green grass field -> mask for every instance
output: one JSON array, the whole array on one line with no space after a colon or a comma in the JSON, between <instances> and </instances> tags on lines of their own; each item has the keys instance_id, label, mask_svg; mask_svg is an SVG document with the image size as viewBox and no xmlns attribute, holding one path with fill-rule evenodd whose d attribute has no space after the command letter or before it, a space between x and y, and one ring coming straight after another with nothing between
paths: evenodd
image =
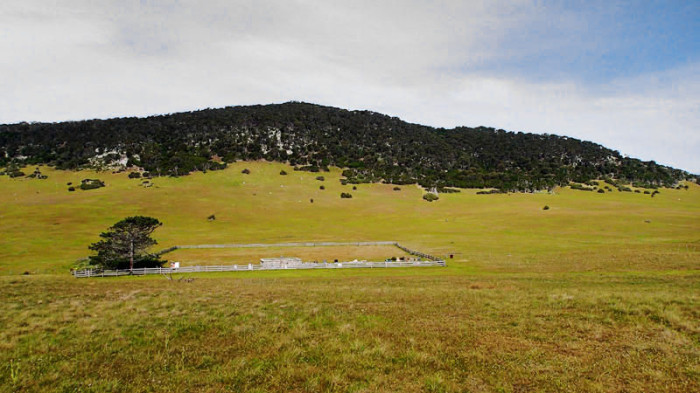
<instances>
[{"instance_id":1,"label":"green grass field","mask_svg":"<svg viewBox=\"0 0 700 393\"><path fill-rule=\"evenodd\" d=\"M440 201L425 203L418 187L376 184L340 185L338 169L324 174L326 181L314 180L318 174L297 172L279 163L237 163L224 171L153 180L154 186L146 189L125 173L65 172L42 168L48 180L0 179L0 391L311 391L676 391L700 391L700 187L691 183L688 190L663 189L655 196L627 192L597 193L559 189L552 194L477 195L475 190L440 195ZM154 216L165 224L154 233L160 248L185 244L395 240L408 247L436 255L454 255L447 268L368 269L320 271L272 271L193 275L194 282L172 281L162 277L128 277L109 279L73 279L68 271L103 230L124 217L137 214ZM334 249L282 250L179 250L165 257L193 264L241 263L279 254L313 260L337 255L384 259L399 250L342 247ZM98 177L108 185L98 190L67 192L67 183ZM351 192L353 199L340 199L340 192Z\"/></svg>"}]
</instances>

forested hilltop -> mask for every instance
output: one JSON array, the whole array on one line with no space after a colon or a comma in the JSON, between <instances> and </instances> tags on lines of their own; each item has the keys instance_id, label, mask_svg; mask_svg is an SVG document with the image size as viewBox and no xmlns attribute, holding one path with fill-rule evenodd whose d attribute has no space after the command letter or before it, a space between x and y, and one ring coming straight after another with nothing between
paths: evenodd
<instances>
[{"instance_id":1,"label":"forested hilltop","mask_svg":"<svg viewBox=\"0 0 700 393\"><path fill-rule=\"evenodd\" d=\"M262 159L289 163L301 170L321 171L330 166L346 168L344 174L351 183L384 181L397 184L416 183L429 187L497 188L504 191L528 191L596 179L611 178L647 186L673 186L680 180L695 178L684 171L623 156L598 144L560 136L509 132L486 127L443 129L408 123L397 118L367 111L352 111L304 103L291 102L283 104L231 107L140 118L122 118L55 123L24 123L0 126L0 167L43 163L66 169L99 166L137 166L157 176L180 176L191 172L222 169L229 161Z\"/></svg>"}]
</instances>

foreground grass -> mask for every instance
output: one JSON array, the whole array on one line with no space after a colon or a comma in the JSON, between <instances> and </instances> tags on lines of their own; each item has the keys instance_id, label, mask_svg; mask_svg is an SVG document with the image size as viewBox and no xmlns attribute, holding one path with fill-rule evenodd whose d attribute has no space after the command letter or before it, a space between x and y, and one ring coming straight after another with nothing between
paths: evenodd
<instances>
[{"instance_id":1,"label":"foreground grass","mask_svg":"<svg viewBox=\"0 0 700 393\"><path fill-rule=\"evenodd\" d=\"M153 278L82 280L45 276L0 278L1 311L0 316L0 384L2 391L309 391L697 391L700 387L700 320L698 298L700 274L554 274L535 276L504 274L476 277L455 275L447 269L432 269L438 276L403 276L390 271L370 271L361 276L281 278L274 274L201 277L190 283Z\"/></svg>"}]
</instances>

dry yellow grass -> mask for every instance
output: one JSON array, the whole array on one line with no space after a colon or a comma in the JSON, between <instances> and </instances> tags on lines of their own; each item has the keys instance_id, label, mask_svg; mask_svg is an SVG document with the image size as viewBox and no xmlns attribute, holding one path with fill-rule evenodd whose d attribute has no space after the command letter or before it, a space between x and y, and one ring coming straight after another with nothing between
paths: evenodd
<instances>
[{"instance_id":1,"label":"dry yellow grass","mask_svg":"<svg viewBox=\"0 0 700 393\"><path fill-rule=\"evenodd\" d=\"M0 277L3 313L0 317L0 388L5 391L301 391L355 391L370 392L393 391L698 391L699 364L698 274L668 275L555 275L530 277L509 274L489 276L388 276L392 272L374 270L362 276L291 277L234 275L198 277L192 284L155 278L81 280L53 277ZM18 377L11 379L11 367L16 367Z\"/></svg>"},{"instance_id":2,"label":"dry yellow grass","mask_svg":"<svg viewBox=\"0 0 700 393\"><path fill-rule=\"evenodd\" d=\"M699 391L700 383L700 187L691 184L688 190L663 190L657 196L619 192L600 194L561 189L552 194L475 195L474 189L442 196L438 202L425 203L415 185L396 192L391 185L340 186L336 169L319 183L313 174L295 172L279 177L280 164L239 162L227 171L153 180L155 187L143 188L123 173L59 172L43 168L47 181L0 178L0 311L0 391L166 392L170 391L235 392L290 391L306 392L615 391ZM158 218L166 224L154 234L163 248L177 244L391 240L437 255L454 255L447 268L268 271L192 275L190 283L159 277L125 277L113 279L73 279L66 272L75 260L88 254L87 245L97 240L98 233L125 216L144 213ZM167 257L192 263L218 263L270 256L271 250L178 250ZM304 253L304 259L323 259L327 253L384 258L386 248L275 250L275 254ZM105 189L69 193L65 182L96 176L108 182ZM353 199L340 200L340 191L353 193ZM246 166L252 175L239 173Z\"/></svg>"}]
</instances>

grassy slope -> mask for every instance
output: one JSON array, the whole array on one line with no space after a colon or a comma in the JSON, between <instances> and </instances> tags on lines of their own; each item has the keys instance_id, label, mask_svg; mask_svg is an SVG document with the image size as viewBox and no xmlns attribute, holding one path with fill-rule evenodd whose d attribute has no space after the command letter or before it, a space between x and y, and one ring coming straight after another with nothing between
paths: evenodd
<instances>
[{"instance_id":1,"label":"grassy slope","mask_svg":"<svg viewBox=\"0 0 700 393\"><path fill-rule=\"evenodd\" d=\"M445 195L432 205L420 199L421 191L410 185L397 192L387 185L340 186L336 170L319 183L313 174L295 172L278 164L244 163L225 171L154 181L158 188L143 189L123 174L59 172L43 169L49 180L15 180L0 176L0 274L0 366L0 390L117 391L520 391L524 390L571 391L690 391L700 389L700 271L700 187L691 184L690 190L663 190L656 196L618 192L603 194L558 189L555 194L474 195L474 191ZM454 253L456 257L446 269L253 272L198 276L193 283L167 281L161 277L77 280L64 275L74 260L84 256L99 232L124 216L148 213L166 224L155 233L162 247L178 244L307 241L397 240L408 246L436 254ZM95 176L107 181L108 188L68 193L66 182ZM206 260L207 252L183 250L178 259ZM214 251L212 260L255 255ZM25 270L58 275L16 276ZM352 192L354 199L339 199L340 191ZM252 175L239 174L243 167L251 168ZM217 221L205 220L213 212ZM283 167L290 175L278 175Z\"/></svg>"},{"instance_id":2,"label":"grassy slope","mask_svg":"<svg viewBox=\"0 0 700 393\"><path fill-rule=\"evenodd\" d=\"M641 194L615 192L603 194L558 189L556 194L475 195L475 191L441 195L440 201L431 204L421 200L421 191L414 186L403 186L401 191L393 191L391 185L358 185L358 190L340 184L338 171L325 175L325 182L315 180L316 174L295 172L279 164L245 163L221 172L199 173L180 178L158 178L152 188L139 187L140 180L129 180L125 173L57 172L44 168L48 180L18 180L0 176L0 274L64 272L79 258L88 256L87 246L98 239L97 234L125 216L139 214L155 216L165 223L155 234L162 248L178 244L325 241L397 240L408 246L438 254L455 253L458 262L468 262L470 266L492 269L543 270L635 269L688 267L693 264L700 239L700 187L692 185L690 190L665 190L654 198ZM86 177L98 177L108 183L106 188L68 193L66 182L78 183ZM676 254L677 258L656 263L653 256L659 254ZM353 193L354 199L339 199L342 191ZM622 265L607 262L619 254ZM242 167L251 168L252 175L240 174ZM207 222L209 214L216 214L216 221ZM286 176L278 175L282 167L290 173ZM549 205L551 209L543 212L543 205ZM626 258L634 253L639 259ZM317 189L323 183L327 190Z\"/></svg>"}]
</instances>

